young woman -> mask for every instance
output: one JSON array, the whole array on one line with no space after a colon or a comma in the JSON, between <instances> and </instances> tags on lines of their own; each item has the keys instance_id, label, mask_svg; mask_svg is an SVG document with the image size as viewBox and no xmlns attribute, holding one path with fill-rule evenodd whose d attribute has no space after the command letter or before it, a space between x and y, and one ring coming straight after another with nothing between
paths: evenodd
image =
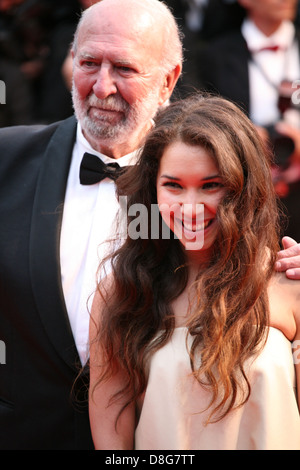
<instances>
[{"instance_id":1,"label":"young woman","mask_svg":"<svg viewBox=\"0 0 300 470\"><path fill-rule=\"evenodd\" d=\"M278 247L278 210L270 174L270 161L252 124L238 108L224 99L197 95L171 105L161 112L144 146L139 164L119 178L119 194L128 196L128 207L147 208L140 222L149 231L141 237L133 236L134 216L128 217L128 236L123 246L112 255L110 275L99 286L92 310L90 363L91 367L90 418L95 447L101 449L283 449L300 449L300 421L296 390L298 379L298 403L300 384L297 346L300 339L300 293L298 283L287 279L284 274L274 274L273 268ZM159 208L161 227L154 225L155 206Z\"/></svg>"}]
</instances>

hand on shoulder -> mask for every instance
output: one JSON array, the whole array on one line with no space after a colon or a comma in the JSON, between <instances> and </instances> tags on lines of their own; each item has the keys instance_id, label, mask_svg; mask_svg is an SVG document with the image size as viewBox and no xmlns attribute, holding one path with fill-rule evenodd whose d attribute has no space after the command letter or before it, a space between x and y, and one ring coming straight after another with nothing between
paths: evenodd
<instances>
[{"instance_id":1,"label":"hand on shoulder","mask_svg":"<svg viewBox=\"0 0 300 470\"><path fill-rule=\"evenodd\" d=\"M300 244L291 238L286 236L282 238L283 249L278 253L277 260L275 264L275 271L284 273L287 278L296 280L300 280Z\"/></svg>"}]
</instances>

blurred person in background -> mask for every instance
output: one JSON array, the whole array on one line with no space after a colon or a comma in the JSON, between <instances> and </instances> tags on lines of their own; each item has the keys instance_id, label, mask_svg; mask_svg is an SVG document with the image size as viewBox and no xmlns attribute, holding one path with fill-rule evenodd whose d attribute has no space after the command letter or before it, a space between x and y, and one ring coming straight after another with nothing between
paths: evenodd
<instances>
[{"instance_id":1,"label":"blurred person in background","mask_svg":"<svg viewBox=\"0 0 300 470\"><path fill-rule=\"evenodd\" d=\"M273 177L276 190L289 217L286 233L292 237L300 238L300 213L299 209L300 191L300 111L293 101L293 93L297 90L292 86L300 77L300 31L294 24L297 14L298 2L294 0L238 0L239 5L244 14L244 19L240 27L220 35L200 49L198 57L198 75L202 88L215 92L239 104L246 112L259 130L265 141L274 151L277 165L273 169Z\"/></svg>"},{"instance_id":2,"label":"blurred person in background","mask_svg":"<svg viewBox=\"0 0 300 470\"><path fill-rule=\"evenodd\" d=\"M19 7L25 0L0 0L0 79L5 83L5 94L4 101L0 106L0 127L23 124L30 124L32 121L32 108L31 89L25 75L22 70L20 61L22 54L22 48L18 41L14 38L12 31L14 28L14 16Z\"/></svg>"},{"instance_id":3,"label":"blurred person in background","mask_svg":"<svg viewBox=\"0 0 300 470\"><path fill-rule=\"evenodd\" d=\"M218 35L240 25L242 20L241 11L235 0L167 0L166 2L171 8L184 34L183 43L185 54L185 60L183 66L183 71L175 91L175 96L185 96L192 92L201 88L201 84L198 74L198 49Z\"/></svg>"},{"instance_id":4,"label":"blurred person in background","mask_svg":"<svg viewBox=\"0 0 300 470\"><path fill-rule=\"evenodd\" d=\"M7 0L0 2L0 78L6 82L7 88L7 97L6 104L0 108L0 123L1 127L20 124L41 123L50 123L71 116L73 112L70 90L66 86L61 71L62 64L71 44L82 5L76 0Z\"/></svg>"}]
</instances>

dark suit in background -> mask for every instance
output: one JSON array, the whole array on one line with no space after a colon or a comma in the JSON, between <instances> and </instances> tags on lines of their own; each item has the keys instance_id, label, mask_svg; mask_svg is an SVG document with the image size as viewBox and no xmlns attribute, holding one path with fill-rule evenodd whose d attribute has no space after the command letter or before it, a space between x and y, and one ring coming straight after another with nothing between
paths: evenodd
<instances>
[{"instance_id":1,"label":"dark suit in background","mask_svg":"<svg viewBox=\"0 0 300 470\"><path fill-rule=\"evenodd\" d=\"M198 74L202 87L209 91L215 92L239 104L249 114L250 99L249 94L249 86L248 63L251 57L245 40L242 35L240 29L236 29L219 36L199 50L198 59Z\"/></svg>"}]
</instances>

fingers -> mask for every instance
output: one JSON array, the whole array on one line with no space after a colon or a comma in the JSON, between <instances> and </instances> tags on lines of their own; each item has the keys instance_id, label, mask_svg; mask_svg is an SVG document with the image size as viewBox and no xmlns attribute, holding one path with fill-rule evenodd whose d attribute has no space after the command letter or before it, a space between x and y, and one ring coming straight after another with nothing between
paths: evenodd
<instances>
[{"instance_id":1,"label":"fingers","mask_svg":"<svg viewBox=\"0 0 300 470\"><path fill-rule=\"evenodd\" d=\"M291 279L300 279L300 255L298 257L288 258L283 259L279 261L276 261L275 266L275 270L279 272L285 272L286 276L287 277Z\"/></svg>"},{"instance_id":2,"label":"fingers","mask_svg":"<svg viewBox=\"0 0 300 470\"><path fill-rule=\"evenodd\" d=\"M297 242L292 238L288 236L286 236L282 238L282 242L284 249L286 249L293 246L297 245Z\"/></svg>"},{"instance_id":3,"label":"fingers","mask_svg":"<svg viewBox=\"0 0 300 470\"><path fill-rule=\"evenodd\" d=\"M275 262L275 266L274 267L276 271L281 272L285 272L287 278L299 280L300 278L300 255L296 256L294 256L280 259Z\"/></svg>"},{"instance_id":4,"label":"fingers","mask_svg":"<svg viewBox=\"0 0 300 470\"><path fill-rule=\"evenodd\" d=\"M278 260L283 260L281 259L298 256L300 255L300 244L298 244L295 240L290 237L285 236L282 240L283 248L283 250L279 251L277 257ZM300 269L300 265L299 263L299 267ZM298 264L297 266L294 267L298 267Z\"/></svg>"},{"instance_id":5,"label":"fingers","mask_svg":"<svg viewBox=\"0 0 300 470\"><path fill-rule=\"evenodd\" d=\"M285 274L286 274L286 277L293 280L300 280L300 268L296 268L292 269L288 269Z\"/></svg>"},{"instance_id":6,"label":"fingers","mask_svg":"<svg viewBox=\"0 0 300 470\"><path fill-rule=\"evenodd\" d=\"M281 272L285 272L287 277L290 279L300 280L300 244L290 237L285 236L282 240L283 248L277 255L277 260L275 264L275 270Z\"/></svg>"}]
</instances>

